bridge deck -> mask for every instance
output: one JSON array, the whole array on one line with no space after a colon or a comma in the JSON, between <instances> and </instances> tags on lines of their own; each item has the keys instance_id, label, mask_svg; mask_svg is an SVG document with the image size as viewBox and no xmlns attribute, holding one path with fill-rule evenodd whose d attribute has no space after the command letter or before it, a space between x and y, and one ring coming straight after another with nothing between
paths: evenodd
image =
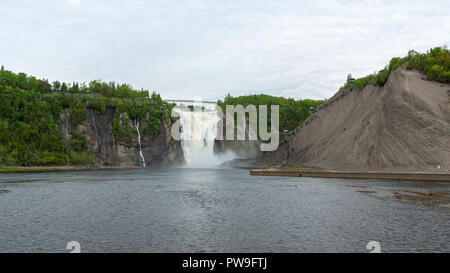
<instances>
[{"instance_id":1,"label":"bridge deck","mask_svg":"<svg viewBox=\"0 0 450 273\"><path fill-rule=\"evenodd\" d=\"M218 102L214 101L204 101L190 100L186 100L172 99L174 100L168 99L163 99L163 101L170 102L180 102L197 103L202 103L215 104Z\"/></svg>"}]
</instances>

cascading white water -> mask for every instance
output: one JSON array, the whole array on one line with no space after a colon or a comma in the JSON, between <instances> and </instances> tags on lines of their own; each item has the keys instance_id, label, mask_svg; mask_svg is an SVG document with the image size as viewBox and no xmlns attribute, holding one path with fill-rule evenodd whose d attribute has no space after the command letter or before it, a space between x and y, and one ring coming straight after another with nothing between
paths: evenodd
<instances>
[{"instance_id":1,"label":"cascading white water","mask_svg":"<svg viewBox=\"0 0 450 273\"><path fill-rule=\"evenodd\" d=\"M138 116L138 118L134 120L134 124L137 130L138 138L139 148L139 152L141 159L143 168L144 167L146 167L145 160L142 151L141 141L141 137L139 129L140 122Z\"/></svg>"},{"instance_id":2,"label":"cascading white water","mask_svg":"<svg viewBox=\"0 0 450 273\"><path fill-rule=\"evenodd\" d=\"M220 120L217 110L203 111L198 111L183 110L179 111L180 116L180 123L182 130L180 135L181 139L181 143L187 167L196 168L206 168L217 167L224 161L230 159L214 154L214 146L217 133L217 127Z\"/></svg>"}]
</instances>

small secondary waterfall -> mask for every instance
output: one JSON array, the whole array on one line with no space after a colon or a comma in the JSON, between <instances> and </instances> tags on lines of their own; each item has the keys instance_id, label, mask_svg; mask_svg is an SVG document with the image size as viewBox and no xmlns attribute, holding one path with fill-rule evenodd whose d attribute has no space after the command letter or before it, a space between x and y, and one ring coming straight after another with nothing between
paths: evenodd
<instances>
[{"instance_id":1,"label":"small secondary waterfall","mask_svg":"<svg viewBox=\"0 0 450 273\"><path fill-rule=\"evenodd\" d=\"M216 155L214 153L214 147L217 134L217 126L220 119L216 110L199 111L181 110L179 111L180 117L180 123L182 130L180 135L181 139L181 143L187 167L200 168L209 168L218 166L227 159L222 156Z\"/></svg>"},{"instance_id":2,"label":"small secondary waterfall","mask_svg":"<svg viewBox=\"0 0 450 273\"><path fill-rule=\"evenodd\" d=\"M139 148L139 152L143 167L146 167L145 160L142 151L141 141L141 137L139 129L140 122L139 117L134 120L134 124L137 130L138 138Z\"/></svg>"}]
</instances>

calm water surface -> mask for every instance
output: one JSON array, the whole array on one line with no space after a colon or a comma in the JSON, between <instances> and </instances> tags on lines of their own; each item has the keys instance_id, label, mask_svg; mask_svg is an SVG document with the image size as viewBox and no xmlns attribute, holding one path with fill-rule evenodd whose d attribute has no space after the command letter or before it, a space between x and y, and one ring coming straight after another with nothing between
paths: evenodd
<instances>
[{"instance_id":1,"label":"calm water surface","mask_svg":"<svg viewBox=\"0 0 450 273\"><path fill-rule=\"evenodd\" d=\"M368 252L365 245L372 240L380 242L382 252L396 251L403 252L431 251L450 252L450 208L445 206L432 206L414 202L399 201L393 196L393 192L404 189L449 192L450 185L443 183L402 182L386 181L248 176L248 171L235 169L180 169L143 170L119 170L26 174L0 174L0 190L7 190L0 194L0 252L69 252L65 248L68 241L80 241L82 252ZM366 185L370 187L364 189L353 186Z\"/></svg>"}]
</instances>

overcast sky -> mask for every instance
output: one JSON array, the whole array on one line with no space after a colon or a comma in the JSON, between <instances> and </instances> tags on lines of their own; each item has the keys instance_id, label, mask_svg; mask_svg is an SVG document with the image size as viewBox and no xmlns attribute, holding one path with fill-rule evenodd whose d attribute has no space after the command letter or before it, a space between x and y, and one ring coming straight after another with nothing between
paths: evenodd
<instances>
[{"instance_id":1,"label":"overcast sky","mask_svg":"<svg viewBox=\"0 0 450 273\"><path fill-rule=\"evenodd\" d=\"M128 83L138 89L142 88L159 92L164 98L189 98L194 96L217 100L226 94L239 95L251 93L262 93L297 98L329 98L345 82L348 72L358 77L380 70L393 57L406 55L409 49L424 51L431 47L450 45L450 6L448 1L383 1L379 0L357 1L323 1L275 0L271 1L221 0L140 1L96 0L0 0L0 61L7 69L53 80L88 82L95 79Z\"/></svg>"}]
</instances>

